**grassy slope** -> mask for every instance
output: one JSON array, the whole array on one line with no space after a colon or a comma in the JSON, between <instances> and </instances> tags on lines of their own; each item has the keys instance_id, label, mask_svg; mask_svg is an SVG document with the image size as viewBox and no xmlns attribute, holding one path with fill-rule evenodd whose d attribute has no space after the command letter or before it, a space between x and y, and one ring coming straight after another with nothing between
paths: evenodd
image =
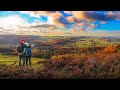
<instances>
[{"instance_id":1,"label":"grassy slope","mask_svg":"<svg viewBox=\"0 0 120 90\"><path fill-rule=\"evenodd\" d=\"M3 64L10 65L14 63L14 61L18 60L18 57L16 56L9 56L1 54L0 55L0 65ZM44 66L41 64L37 64L37 62L45 60L42 58L32 58L32 67L35 69L42 68ZM14 65L18 65L18 61L17 63Z\"/></svg>"}]
</instances>

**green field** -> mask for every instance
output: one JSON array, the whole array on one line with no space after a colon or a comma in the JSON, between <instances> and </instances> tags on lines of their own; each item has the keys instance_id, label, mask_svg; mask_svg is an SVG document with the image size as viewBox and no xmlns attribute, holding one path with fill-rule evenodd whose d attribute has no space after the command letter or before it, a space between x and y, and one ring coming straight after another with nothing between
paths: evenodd
<instances>
[{"instance_id":1,"label":"green field","mask_svg":"<svg viewBox=\"0 0 120 90\"><path fill-rule=\"evenodd\" d=\"M15 62L16 60L17 62L14 66L18 66L18 58L17 56L7 55L0 54L0 65L4 64L9 66ZM45 60L42 58L33 58L31 59L32 63L32 67L35 69L39 69L43 67L43 64L38 64L38 62L40 62L41 60L41 62Z\"/></svg>"},{"instance_id":2,"label":"green field","mask_svg":"<svg viewBox=\"0 0 120 90\"><path fill-rule=\"evenodd\" d=\"M89 47L93 46L92 40L94 43L95 41L95 46L102 46L113 45L120 44L120 42L119 41L115 41L113 40L110 42L106 40L102 40L101 38L96 38L93 37L89 38L81 38L78 40L77 40L73 43L70 42L65 45L67 46L71 46L84 47Z\"/></svg>"}]
</instances>

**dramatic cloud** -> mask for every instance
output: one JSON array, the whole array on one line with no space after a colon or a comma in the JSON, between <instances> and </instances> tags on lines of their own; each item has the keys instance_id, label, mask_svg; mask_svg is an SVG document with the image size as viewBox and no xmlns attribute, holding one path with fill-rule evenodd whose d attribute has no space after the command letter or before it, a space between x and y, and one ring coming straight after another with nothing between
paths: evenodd
<instances>
[{"instance_id":1,"label":"dramatic cloud","mask_svg":"<svg viewBox=\"0 0 120 90\"><path fill-rule=\"evenodd\" d=\"M70 22L74 22L75 20L76 19L72 16L65 18Z\"/></svg>"},{"instance_id":2,"label":"dramatic cloud","mask_svg":"<svg viewBox=\"0 0 120 90\"><path fill-rule=\"evenodd\" d=\"M67 17L67 20L71 22L82 21L80 20L92 21L92 19L86 16L84 11L73 11L72 13L73 15L69 17Z\"/></svg>"},{"instance_id":3,"label":"dramatic cloud","mask_svg":"<svg viewBox=\"0 0 120 90\"><path fill-rule=\"evenodd\" d=\"M113 12L100 13L93 11L64 11L64 14L61 13L57 11L21 11L21 13L28 14L33 17L37 17L39 18L43 15L47 16L49 23L49 24L53 24L59 27L65 28L67 27L71 27L73 24L74 23L78 26L84 26L86 22L82 22L80 21L84 21L83 20L88 22L91 23L89 22L94 22L95 20L99 20L103 22L115 19L117 18L118 20L118 15L111 13ZM119 13L117 12L116 12L117 14ZM90 27L90 26L91 25L87 26ZM67 18L66 16L67 13Z\"/></svg>"},{"instance_id":4,"label":"dramatic cloud","mask_svg":"<svg viewBox=\"0 0 120 90\"><path fill-rule=\"evenodd\" d=\"M54 24L60 26L60 27L64 27L64 23L63 25L59 20L62 15L62 14L57 11L21 11L21 13L28 14L31 16L40 18L42 14L43 15L44 15L48 17L48 21L50 21L50 24Z\"/></svg>"},{"instance_id":5,"label":"dramatic cloud","mask_svg":"<svg viewBox=\"0 0 120 90\"><path fill-rule=\"evenodd\" d=\"M120 29L120 11L9 11L11 12L4 11L6 12L2 11L0 13L0 29L1 33L7 33L7 32L11 34L22 34L41 35L64 35L69 36L69 35L73 36L78 35L85 35L89 36L89 35L93 36L99 34L103 35L108 35L112 36L114 34L119 33L117 32L112 32L113 34L110 33L113 29L113 31L117 30L119 31ZM101 31L105 31L104 32L100 32L101 29ZM95 32L98 31L100 31L99 32ZM109 31L111 31L110 32L106 32Z\"/></svg>"},{"instance_id":6,"label":"dramatic cloud","mask_svg":"<svg viewBox=\"0 0 120 90\"><path fill-rule=\"evenodd\" d=\"M95 21L94 20L106 21L117 20L119 20L120 18L120 12L118 11L116 12L112 11L114 12L110 11L105 12L107 13L103 12L104 13L93 11L85 11L84 13L83 11L83 16L88 19L85 20Z\"/></svg>"},{"instance_id":7,"label":"dramatic cloud","mask_svg":"<svg viewBox=\"0 0 120 90\"><path fill-rule=\"evenodd\" d=\"M82 20L86 20L88 22L93 22L97 20L100 21L105 22L113 20L119 20L120 18L120 12L118 11L115 12L109 11L105 13L103 12L104 13L93 11L72 11L74 12L69 12L73 14L72 16L66 18L69 22L73 22L77 23Z\"/></svg>"}]
</instances>

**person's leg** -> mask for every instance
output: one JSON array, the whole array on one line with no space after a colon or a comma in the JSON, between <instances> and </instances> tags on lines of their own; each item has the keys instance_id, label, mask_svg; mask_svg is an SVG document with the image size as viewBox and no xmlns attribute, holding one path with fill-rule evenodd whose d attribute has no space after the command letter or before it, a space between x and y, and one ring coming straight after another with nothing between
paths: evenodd
<instances>
[{"instance_id":1,"label":"person's leg","mask_svg":"<svg viewBox=\"0 0 120 90\"><path fill-rule=\"evenodd\" d=\"M26 56L26 66L28 66L28 56Z\"/></svg>"},{"instance_id":2,"label":"person's leg","mask_svg":"<svg viewBox=\"0 0 120 90\"><path fill-rule=\"evenodd\" d=\"M31 68L31 56L29 56L29 64Z\"/></svg>"},{"instance_id":3,"label":"person's leg","mask_svg":"<svg viewBox=\"0 0 120 90\"><path fill-rule=\"evenodd\" d=\"M25 56L23 54L23 67L25 67Z\"/></svg>"},{"instance_id":4,"label":"person's leg","mask_svg":"<svg viewBox=\"0 0 120 90\"><path fill-rule=\"evenodd\" d=\"M19 56L19 67L21 67L21 60L22 58L19 54L18 58Z\"/></svg>"}]
</instances>

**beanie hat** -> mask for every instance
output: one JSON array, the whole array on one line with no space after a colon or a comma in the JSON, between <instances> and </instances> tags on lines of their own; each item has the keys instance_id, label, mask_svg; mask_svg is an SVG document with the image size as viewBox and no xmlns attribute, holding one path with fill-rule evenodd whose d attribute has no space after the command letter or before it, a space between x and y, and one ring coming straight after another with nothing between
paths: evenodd
<instances>
[{"instance_id":1,"label":"beanie hat","mask_svg":"<svg viewBox=\"0 0 120 90\"><path fill-rule=\"evenodd\" d=\"M23 43L24 41L24 39L22 39L21 38L20 43Z\"/></svg>"}]
</instances>

